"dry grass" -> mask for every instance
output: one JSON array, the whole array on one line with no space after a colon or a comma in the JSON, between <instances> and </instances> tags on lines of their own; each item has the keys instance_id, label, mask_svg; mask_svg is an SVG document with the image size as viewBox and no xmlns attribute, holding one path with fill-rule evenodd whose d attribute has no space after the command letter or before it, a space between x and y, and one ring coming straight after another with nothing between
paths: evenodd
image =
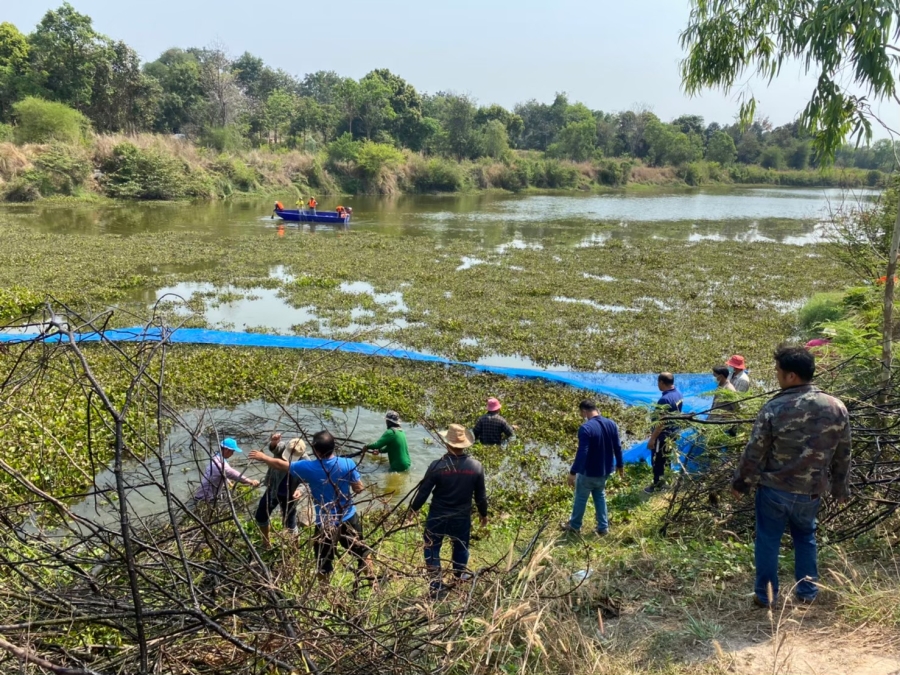
<instances>
[{"instance_id":1,"label":"dry grass","mask_svg":"<svg viewBox=\"0 0 900 675\"><path fill-rule=\"evenodd\" d=\"M649 185L670 185L679 181L673 167L650 167L642 165L637 165L632 168L631 173L630 182Z\"/></svg>"},{"instance_id":2,"label":"dry grass","mask_svg":"<svg viewBox=\"0 0 900 675\"><path fill-rule=\"evenodd\" d=\"M0 144L0 179L7 181L13 179L23 172L33 168L34 150L35 146L18 146L12 143L6 142Z\"/></svg>"}]
</instances>

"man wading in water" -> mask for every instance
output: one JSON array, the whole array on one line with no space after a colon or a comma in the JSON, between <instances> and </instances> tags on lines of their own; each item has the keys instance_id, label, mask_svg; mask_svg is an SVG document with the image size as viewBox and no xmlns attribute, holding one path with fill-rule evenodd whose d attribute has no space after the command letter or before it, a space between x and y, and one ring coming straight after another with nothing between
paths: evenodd
<instances>
[{"instance_id":1,"label":"man wading in water","mask_svg":"<svg viewBox=\"0 0 900 675\"><path fill-rule=\"evenodd\" d=\"M399 414L394 411L388 411L385 416L386 430L378 440L364 446L363 450L371 450L373 455L379 455L382 450L387 453L391 472L404 472L410 469L410 461L406 436L402 428Z\"/></svg>"}]
</instances>

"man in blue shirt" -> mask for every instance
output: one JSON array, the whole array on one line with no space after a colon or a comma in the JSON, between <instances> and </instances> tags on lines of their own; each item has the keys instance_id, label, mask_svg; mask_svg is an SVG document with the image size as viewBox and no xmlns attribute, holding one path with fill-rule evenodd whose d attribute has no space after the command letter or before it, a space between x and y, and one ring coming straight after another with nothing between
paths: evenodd
<instances>
[{"instance_id":1,"label":"man in blue shirt","mask_svg":"<svg viewBox=\"0 0 900 675\"><path fill-rule=\"evenodd\" d=\"M679 429L677 424L661 420L656 425L648 442L648 448L652 451L653 484L644 489L646 493L651 494L665 488L663 478L666 467L670 460L671 448ZM681 393L675 386L675 379L673 373L663 372L658 375L658 387L662 395L657 402L658 415L677 414L682 412L683 397Z\"/></svg>"},{"instance_id":2,"label":"man in blue shirt","mask_svg":"<svg viewBox=\"0 0 900 675\"><path fill-rule=\"evenodd\" d=\"M335 438L327 431L320 431L313 436L312 443L314 458L290 463L258 451L251 452L249 456L251 460L264 462L271 468L281 471L290 471L291 476L296 477L307 483L315 506L316 524L313 542L320 580L325 581L333 571L333 565L338 543L356 557L360 569L366 566L369 550L364 543L361 523L352 496L363 491L364 487L355 463L351 459L335 456Z\"/></svg>"},{"instance_id":3,"label":"man in blue shirt","mask_svg":"<svg viewBox=\"0 0 900 675\"><path fill-rule=\"evenodd\" d=\"M617 425L613 421L602 416L593 401L584 399L579 406L580 414L585 421L578 430L578 449L568 477L568 484L575 488L572 513L568 522L562 525L563 531L576 533L580 532L584 514L589 497L593 497L596 514L596 533L601 536L608 534L609 525L605 492L606 482L614 470L621 476L624 472L623 458Z\"/></svg>"}]
</instances>

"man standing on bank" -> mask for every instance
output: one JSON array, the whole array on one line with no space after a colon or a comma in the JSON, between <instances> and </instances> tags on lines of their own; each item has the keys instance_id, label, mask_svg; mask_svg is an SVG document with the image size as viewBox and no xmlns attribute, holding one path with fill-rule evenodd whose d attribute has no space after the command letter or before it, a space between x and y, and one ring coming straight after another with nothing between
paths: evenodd
<instances>
[{"instance_id":1,"label":"man standing on bank","mask_svg":"<svg viewBox=\"0 0 900 675\"><path fill-rule=\"evenodd\" d=\"M487 413L478 419L473 429L474 439L484 445L490 445L499 446L504 441L513 437L516 429L511 425L500 415L501 403L497 398L492 397L487 399Z\"/></svg>"},{"instance_id":2,"label":"man standing on bank","mask_svg":"<svg viewBox=\"0 0 900 675\"><path fill-rule=\"evenodd\" d=\"M608 535L609 525L605 489L607 481L614 471L620 475L624 475L623 457L617 425L611 420L602 416L592 400L583 400L578 407L584 421L578 432L578 449L568 477L568 484L575 488L572 513L568 522L561 525L564 532L579 533L589 496L593 498L596 515L596 534L603 536Z\"/></svg>"},{"instance_id":3,"label":"man standing on bank","mask_svg":"<svg viewBox=\"0 0 900 675\"><path fill-rule=\"evenodd\" d=\"M650 495L666 487L663 479L666 467L670 460L671 448L679 427L671 422L659 421L655 427L648 442L648 447L652 454L653 484L643 490ZM657 403L658 415L682 413L683 397L680 391L676 388L674 374L666 372L658 374L658 388L662 394Z\"/></svg>"},{"instance_id":4,"label":"man standing on bank","mask_svg":"<svg viewBox=\"0 0 900 675\"><path fill-rule=\"evenodd\" d=\"M444 537L451 539L453 570L457 577L463 577L468 562L473 500L477 507L482 527L487 525L488 505L486 493L484 470L480 462L469 455L466 451L474 442L471 432L460 424L451 424L446 432L440 433L447 450L446 455L431 463L417 490L410 507L412 513L417 513L432 495L432 500L424 531L425 551L425 562L429 572L436 577L431 583L431 591L434 596L444 590L440 578L441 562L440 555Z\"/></svg>"},{"instance_id":5,"label":"man standing on bank","mask_svg":"<svg viewBox=\"0 0 900 675\"><path fill-rule=\"evenodd\" d=\"M755 584L754 605L768 608L778 597L778 554L785 527L789 524L794 546L796 594L800 601L808 603L815 600L818 590L816 518L822 496L830 487L831 495L840 502L848 498L851 451L851 431L847 409L840 400L824 393L811 383L815 372L815 357L805 348L783 346L774 353L776 376L781 389L759 412L750 439L737 468L732 486L733 495L740 499L758 478L756 497Z\"/></svg>"}]
</instances>

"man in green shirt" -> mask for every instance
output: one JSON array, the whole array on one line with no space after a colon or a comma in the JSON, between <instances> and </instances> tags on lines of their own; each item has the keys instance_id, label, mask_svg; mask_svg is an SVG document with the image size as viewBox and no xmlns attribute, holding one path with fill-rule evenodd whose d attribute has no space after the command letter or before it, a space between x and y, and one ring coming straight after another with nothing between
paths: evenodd
<instances>
[{"instance_id":1,"label":"man in green shirt","mask_svg":"<svg viewBox=\"0 0 900 675\"><path fill-rule=\"evenodd\" d=\"M387 429L377 441L366 445L364 449L371 450L373 455L378 455L382 450L386 451L389 459L391 472L406 472L410 467L410 460L408 452L407 440L401 426L401 421L398 413L394 411L388 411L385 416Z\"/></svg>"}]
</instances>

